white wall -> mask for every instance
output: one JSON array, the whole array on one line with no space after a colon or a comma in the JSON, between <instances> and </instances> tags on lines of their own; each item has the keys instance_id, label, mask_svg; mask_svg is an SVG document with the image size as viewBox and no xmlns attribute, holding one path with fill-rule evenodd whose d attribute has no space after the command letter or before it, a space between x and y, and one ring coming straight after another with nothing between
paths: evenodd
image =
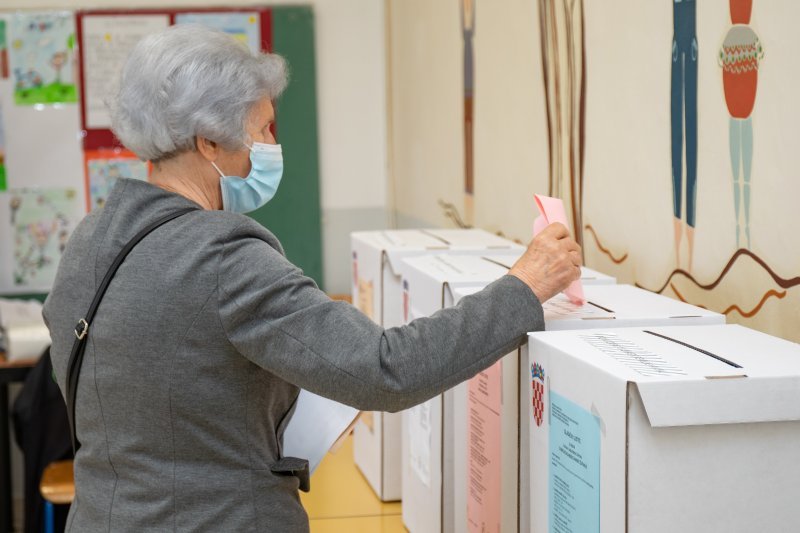
<instances>
[{"instance_id":1,"label":"white wall","mask_svg":"<svg viewBox=\"0 0 800 533\"><path fill-rule=\"evenodd\" d=\"M385 9L383 0L247 0L224 2L217 0L131 0L124 3L114 0L2 0L0 10L92 9L132 9L150 7L190 8L203 6L292 5L312 5L315 16L321 195L323 222L324 270L326 289L330 292L349 292L349 231L386 225L387 157Z\"/></svg>"}]
</instances>

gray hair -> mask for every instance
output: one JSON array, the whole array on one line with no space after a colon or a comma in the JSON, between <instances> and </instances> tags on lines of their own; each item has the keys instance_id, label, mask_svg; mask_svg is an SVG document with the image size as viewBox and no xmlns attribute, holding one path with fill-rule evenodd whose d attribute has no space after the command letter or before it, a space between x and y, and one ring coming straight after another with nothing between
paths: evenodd
<instances>
[{"instance_id":1,"label":"gray hair","mask_svg":"<svg viewBox=\"0 0 800 533\"><path fill-rule=\"evenodd\" d=\"M162 32L144 37L133 49L123 68L118 92L109 102L112 130L123 145L144 160L158 161L179 153L196 149L196 136L207 138L232 151L248 141L245 129L246 120L251 107L264 98L277 99L287 84L286 64L282 57L274 54L253 54L227 34L197 25L175 25Z\"/></svg>"}]
</instances>

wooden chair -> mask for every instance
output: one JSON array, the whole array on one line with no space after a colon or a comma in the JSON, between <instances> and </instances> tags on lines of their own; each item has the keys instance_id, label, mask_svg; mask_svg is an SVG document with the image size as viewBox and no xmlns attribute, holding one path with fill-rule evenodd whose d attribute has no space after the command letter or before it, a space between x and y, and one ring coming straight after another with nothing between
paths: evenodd
<instances>
[{"instance_id":1,"label":"wooden chair","mask_svg":"<svg viewBox=\"0 0 800 533\"><path fill-rule=\"evenodd\" d=\"M55 525L55 512L54 505L59 504L68 504L73 501L75 493L73 466L73 460L67 460L53 462L44 469L40 483L40 492L45 501L45 533L54 533Z\"/></svg>"}]
</instances>

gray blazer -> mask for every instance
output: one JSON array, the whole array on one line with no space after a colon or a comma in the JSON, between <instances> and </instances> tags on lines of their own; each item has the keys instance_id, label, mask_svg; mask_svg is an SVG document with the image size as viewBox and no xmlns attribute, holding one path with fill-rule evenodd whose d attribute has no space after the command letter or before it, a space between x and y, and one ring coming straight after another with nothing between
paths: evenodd
<instances>
[{"instance_id":1,"label":"gray blazer","mask_svg":"<svg viewBox=\"0 0 800 533\"><path fill-rule=\"evenodd\" d=\"M398 411L426 400L472 376L517 346L529 330L543 329L542 307L527 285L508 275L457 306L399 328L382 329L349 304L332 301L285 258L277 238L250 218L229 212L203 210L188 214L157 229L130 253L108 290L91 327L77 394L76 421L81 447L75 459L76 494L66 530L74 532L117 531L308 531L308 519L298 497L299 478L281 471L282 437L300 387L364 410ZM53 289L45 303L44 315L52 336L52 360L59 385L64 392L67 363L76 327L116 254L139 229L163 215L195 203L139 180L120 180L103 208L87 216L75 230L64 253Z\"/></svg>"}]
</instances>

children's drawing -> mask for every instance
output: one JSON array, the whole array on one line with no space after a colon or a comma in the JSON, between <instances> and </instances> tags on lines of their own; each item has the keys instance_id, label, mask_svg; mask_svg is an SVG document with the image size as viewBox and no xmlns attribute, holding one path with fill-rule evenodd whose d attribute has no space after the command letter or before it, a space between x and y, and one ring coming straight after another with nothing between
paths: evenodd
<instances>
[{"instance_id":1,"label":"children's drawing","mask_svg":"<svg viewBox=\"0 0 800 533\"><path fill-rule=\"evenodd\" d=\"M7 43L6 37L7 33L6 28L6 20L0 20L0 79L7 79L9 76L9 63Z\"/></svg>"},{"instance_id":2,"label":"children's drawing","mask_svg":"<svg viewBox=\"0 0 800 533\"><path fill-rule=\"evenodd\" d=\"M182 13L177 15L175 19L176 24L184 24L189 23L198 24L225 32L233 37L254 54L260 53L262 49L261 43L260 16L258 12L251 12L223 13L216 12L212 13Z\"/></svg>"},{"instance_id":3,"label":"children's drawing","mask_svg":"<svg viewBox=\"0 0 800 533\"><path fill-rule=\"evenodd\" d=\"M749 25L752 11L752 0L730 0L730 11L732 26L728 31L719 54L719 64L722 69L723 85L726 103L730 115L729 124L729 134L730 156L733 179L734 201L736 221L736 244L738 250L741 239L740 214L742 203L744 204L744 225L746 241L746 247L750 250L750 213L751 173L753 150L753 134L752 113L755 103L757 89L759 64L764 57L764 52L758 36Z\"/></svg>"},{"instance_id":4,"label":"children's drawing","mask_svg":"<svg viewBox=\"0 0 800 533\"><path fill-rule=\"evenodd\" d=\"M14 83L14 92L15 102L19 105L77 102L77 94L74 65L76 60L75 47L75 25L73 15L67 12L32 14L15 14L11 20L10 43L10 60Z\"/></svg>"},{"instance_id":5,"label":"children's drawing","mask_svg":"<svg viewBox=\"0 0 800 533\"><path fill-rule=\"evenodd\" d=\"M118 154L104 154L100 152L87 152L86 157L86 162L88 201L88 211L103 207L118 178L126 178L142 180L146 180L148 176L148 167L147 163L138 159L134 155Z\"/></svg>"},{"instance_id":6,"label":"children's drawing","mask_svg":"<svg viewBox=\"0 0 800 533\"><path fill-rule=\"evenodd\" d=\"M77 213L78 195L74 189L44 189L40 190L22 189L9 191L8 196L11 226L14 240L13 255L13 286L17 288L39 288L52 285L59 261L75 224L75 213Z\"/></svg>"}]
</instances>

